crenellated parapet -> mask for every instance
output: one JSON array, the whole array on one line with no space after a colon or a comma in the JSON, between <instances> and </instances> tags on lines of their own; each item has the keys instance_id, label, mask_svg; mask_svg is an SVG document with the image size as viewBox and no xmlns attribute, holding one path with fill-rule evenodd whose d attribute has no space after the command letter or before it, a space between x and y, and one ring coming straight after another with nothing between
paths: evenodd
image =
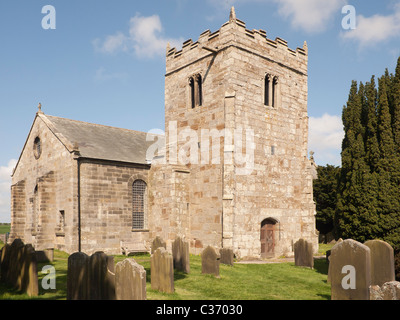
<instances>
[{"instance_id":1,"label":"crenellated parapet","mask_svg":"<svg viewBox=\"0 0 400 320\"><path fill-rule=\"evenodd\" d=\"M189 39L184 42L180 51L175 48L171 48L168 44L166 55L167 69L167 73L171 72L176 69L180 68L190 61L198 60L207 56L216 55L233 46L252 52L258 55L302 72L307 73L308 49L306 41L301 48L292 49L288 47L288 43L283 39L278 37L273 40L268 38L266 30L258 29L250 30L246 28L246 23L236 17L234 7L231 10L229 21L222 25L220 29L214 32L207 30L201 33L197 41Z\"/></svg>"}]
</instances>

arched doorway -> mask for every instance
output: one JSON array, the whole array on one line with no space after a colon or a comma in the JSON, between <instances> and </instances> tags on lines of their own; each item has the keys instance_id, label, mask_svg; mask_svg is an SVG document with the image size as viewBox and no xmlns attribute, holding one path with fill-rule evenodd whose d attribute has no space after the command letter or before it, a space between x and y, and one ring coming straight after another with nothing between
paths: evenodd
<instances>
[{"instance_id":1,"label":"arched doorway","mask_svg":"<svg viewBox=\"0 0 400 320\"><path fill-rule=\"evenodd\" d=\"M261 244L261 258L269 258L274 257L275 241L275 226L277 222L276 220L272 218L268 218L268 219L263 220L261 224L260 238Z\"/></svg>"}]
</instances>

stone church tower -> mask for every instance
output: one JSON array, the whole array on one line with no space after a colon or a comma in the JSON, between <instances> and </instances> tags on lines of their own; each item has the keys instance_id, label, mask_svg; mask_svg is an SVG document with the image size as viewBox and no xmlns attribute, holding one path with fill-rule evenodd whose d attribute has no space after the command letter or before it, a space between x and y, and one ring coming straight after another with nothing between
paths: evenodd
<instances>
[{"instance_id":1,"label":"stone church tower","mask_svg":"<svg viewBox=\"0 0 400 320\"><path fill-rule=\"evenodd\" d=\"M300 238L310 241L317 251L318 241L315 226L315 206L313 198L311 161L307 158L308 128L307 103L307 45L292 51L282 39L269 40L264 30L248 30L232 8L229 20L218 30L212 33L208 30L202 33L197 41L187 40L180 51L167 47L165 85L165 136L83 122L47 115L39 108L12 177L11 230L10 241L19 237L26 243L31 243L37 250L56 248L70 253L81 251L91 254L96 251L103 251L108 254L120 254L126 247L135 252L148 251L153 238L160 236L166 241L168 250L178 235L189 241L191 252L197 254L209 245L219 248L231 248L238 258L265 258L293 254L293 245Z\"/></svg>"},{"instance_id":2,"label":"stone church tower","mask_svg":"<svg viewBox=\"0 0 400 320\"><path fill-rule=\"evenodd\" d=\"M289 49L286 41L278 38L274 41L267 38L264 30L248 30L232 8L229 20L217 31L212 33L208 30L202 33L197 41L186 40L181 51L167 47L165 90L166 149L163 170L155 170L154 178L163 171L163 180L172 183L157 194L152 213L159 211L159 231L168 230L162 236L173 239L177 235L184 236L191 241L192 252L199 252L207 245L232 248L238 257L270 257L293 253L293 244L301 237L313 243L315 250L318 246L315 224L315 206L313 200L311 167L307 155L308 131L307 100L307 69L308 53L306 44L296 50ZM151 187L155 190L163 183L159 181ZM175 199L167 203L161 199Z\"/></svg>"}]
</instances>

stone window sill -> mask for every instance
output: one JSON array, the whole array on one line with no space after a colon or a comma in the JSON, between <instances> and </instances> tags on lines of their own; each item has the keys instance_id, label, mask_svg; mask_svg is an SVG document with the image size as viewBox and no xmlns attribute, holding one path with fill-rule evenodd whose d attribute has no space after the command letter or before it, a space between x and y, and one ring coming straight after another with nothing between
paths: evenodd
<instances>
[{"instance_id":1,"label":"stone window sill","mask_svg":"<svg viewBox=\"0 0 400 320\"><path fill-rule=\"evenodd\" d=\"M130 231L135 232L149 232L149 229L133 229Z\"/></svg>"}]
</instances>

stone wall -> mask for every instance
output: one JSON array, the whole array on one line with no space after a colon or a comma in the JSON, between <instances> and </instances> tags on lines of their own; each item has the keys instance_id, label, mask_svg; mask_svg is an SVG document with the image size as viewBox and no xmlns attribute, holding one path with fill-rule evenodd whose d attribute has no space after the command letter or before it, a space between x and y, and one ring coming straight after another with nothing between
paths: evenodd
<instances>
[{"instance_id":1,"label":"stone wall","mask_svg":"<svg viewBox=\"0 0 400 320\"><path fill-rule=\"evenodd\" d=\"M42 113L38 113L35 119L15 171L13 174L11 191L12 195L10 242L19 237L26 243L31 243L37 251L53 247L70 252L77 249L77 218L74 214L77 208L76 195L76 163L73 159L73 155L67 148L73 149L73 146L65 146L56 137L51 130L51 124ZM57 233L58 223L58 215L61 209L64 213L64 233ZM35 157L34 142L38 136L40 139L42 151L39 158Z\"/></svg>"},{"instance_id":2,"label":"stone wall","mask_svg":"<svg viewBox=\"0 0 400 320\"><path fill-rule=\"evenodd\" d=\"M82 251L88 254L92 254L100 248L106 253L121 253L120 241L130 242L134 240L149 242L149 220L144 230L132 230L132 185L135 180L139 179L145 181L148 185L148 167L135 165L101 161L94 161L81 161L81 231ZM151 217L151 212L148 205L147 213L147 217Z\"/></svg>"},{"instance_id":3,"label":"stone wall","mask_svg":"<svg viewBox=\"0 0 400 320\"><path fill-rule=\"evenodd\" d=\"M307 45L293 50L288 48L286 41L278 38L274 41L267 38L264 30L248 30L244 23L231 14L231 19L215 32L204 31L197 41L187 40L180 52L174 48L167 51L166 85L165 89L166 151L167 164L177 163L186 166L190 173L188 189L189 199L190 233L186 235L191 243L191 251L196 253L196 244L229 247L233 248L237 257L260 256L260 224L269 217L278 222L275 234L275 255L293 254L293 245L300 237L311 242L316 252L318 245L315 227L315 206L313 201L311 165L308 159L307 72L308 50ZM275 107L264 104L264 82L267 74L278 77L277 94ZM202 75L203 104L192 108L189 80L193 75ZM203 139L204 133L225 133L225 138ZM189 129L196 134L183 140L184 131ZM236 129L240 131L233 141L228 140L227 132L233 135ZM179 151L186 149L183 159L190 163L179 162ZM199 150L187 150L194 140ZM188 159L188 153L195 158Z\"/></svg>"}]
</instances>

